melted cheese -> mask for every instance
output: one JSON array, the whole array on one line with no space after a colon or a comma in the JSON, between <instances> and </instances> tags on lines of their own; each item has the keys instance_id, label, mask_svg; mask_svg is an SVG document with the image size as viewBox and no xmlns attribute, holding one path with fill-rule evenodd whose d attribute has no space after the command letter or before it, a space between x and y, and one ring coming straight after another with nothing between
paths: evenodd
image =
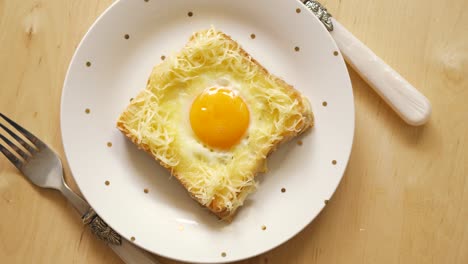
<instances>
[{"instance_id":1,"label":"melted cheese","mask_svg":"<svg viewBox=\"0 0 468 264\"><path fill-rule=\"evenodd\" d=\"M263 162L273 147L287 135L297 133L305 121L304 112L302 101L307 102L294 91L279 84L275 77L266 74L262 68L252 62L250 58L243 55L239 46L214 28L196 33L178 55L169 57L153 70L146 89L135 98L127 109L125 126L137 139L137 143L146 145L155 156L178 177L192 195L205 205L213 207L219 211L226 210L233 211L242 204L247 194L255 189L255 174L262 169ZM246 102L251 113L251 119L246 135L237 145L226 151L211 150L196 139L189 125L188 110L195 97L213 83L226 83L235 87Z\"/></svg>"}]
</instances>

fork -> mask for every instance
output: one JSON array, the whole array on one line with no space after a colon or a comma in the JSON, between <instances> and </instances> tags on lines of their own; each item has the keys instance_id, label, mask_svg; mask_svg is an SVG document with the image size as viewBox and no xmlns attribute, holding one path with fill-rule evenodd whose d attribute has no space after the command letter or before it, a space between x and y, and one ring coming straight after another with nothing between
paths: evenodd
<instances>
[{"instance_id":1,"label":"fork","mask_svg":"<svg viewBox=\"0 0 468 264\"><path fill-rule=\"evenodd\" d=\"M17 134L0 122L0 127L13 138L16 143L12 142L4 135L0 132L0 139L8 145L12 151L8 149L0 143L0 150L17 169L24 174L29 181L35 185L42 188L53 189L60 191L82 216L83 223L89 226L92 232L100 239L106 242L109 247L127 264L160 264L160 263L130 242L124 239L107 225L94 211L85 200L72 191L70 187L65 182L62 163L58 155L47 145L31 133L1 113L0 116L3 119L30 142L25 141ZM24 150L19 145L23 146Z\"/></svg>"}]
</instances>

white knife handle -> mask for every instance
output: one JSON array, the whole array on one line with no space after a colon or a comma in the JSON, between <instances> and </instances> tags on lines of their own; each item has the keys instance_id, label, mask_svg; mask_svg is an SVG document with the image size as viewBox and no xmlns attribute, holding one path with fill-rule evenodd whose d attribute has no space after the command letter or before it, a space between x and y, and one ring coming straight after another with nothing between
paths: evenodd
<instances>
[{"instance_id":1,"label":"white knife handle","mask_svg":"<svg viewBox=\"0 0 468 264\"><path fill-rule=\"evenodd\" d=\"M147 253L130 242L124 239L123 239L121 245L117 245L109 244L109 247L127 264L162 264Z\"/></svg>"},{"instance_id":2,"label":"white knife handle","mask_svg":"<svg viewBox=\"0 0 468 264\"><path fill-rule=\"evenodd\" d=\"M427 122L431 113L431 105L427 98L417 90L407 81L354 36L336 20L332 18L334 28L331 33L342 53L345 59L360 76L382 97L401 118L409 124L416 126L421 125Z\"/></svg>"}]
</instances>

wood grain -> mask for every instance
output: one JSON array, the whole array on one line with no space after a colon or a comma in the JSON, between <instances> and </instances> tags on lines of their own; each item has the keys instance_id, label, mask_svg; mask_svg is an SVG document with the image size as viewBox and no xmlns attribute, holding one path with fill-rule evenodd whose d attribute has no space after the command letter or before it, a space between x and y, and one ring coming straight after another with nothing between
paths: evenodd
<instances>
[{"instance_id":1,"label":"wood grain","mask_svg":"<svg viewBox=\"0 0 468 264\"><path fill-rule=\"evenodd\" d=\"M239 264L380 263L468 263L468 69L468 2L464 0L441 1L431 0L395 0L391 1L351 0L328 0L323 2L339 21L430 99L434 112L429 123L423 127L409 127L350 69L355 94L356 110L356 130L354 147L347 171L336 193L318 218L296 237L274 250ZM66 70L77 45L93 21L111 4L112 0L0 0L0 111L27 127L50 144L63 156L59 123L60 97ZM58 193L37 189L30 184L1 156L0 164L0 263L122 263L115 255L84 228L74 211ZM177 263L162 258L163 263Z\"/></svg>"}]
</instances>

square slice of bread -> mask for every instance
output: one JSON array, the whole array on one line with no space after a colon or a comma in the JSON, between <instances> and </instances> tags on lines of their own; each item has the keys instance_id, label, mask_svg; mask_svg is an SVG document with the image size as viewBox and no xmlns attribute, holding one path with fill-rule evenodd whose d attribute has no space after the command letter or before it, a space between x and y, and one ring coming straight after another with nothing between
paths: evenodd
<instances>
[{"instance_id":1,"label":"square slice of bread","mask_svg":"<svg viewBox=\"0 0 468 264\"><path fill-rule=\"evenodd\" d=\"M183 49L176 54L168 57L154 68L148 80L147 87L136 96L118 119L117 126L134 144L148 153L163 166L185 187L192 198L222 219L230 221L247 196L256 188L255 176L261 172L266 172L266 159L281 144L301 134L313 126L314 118L309 102L301 93L281 79L271 74L258 62L249 55L238 43L222 32L212 28L194 33ZM241 141L228 150L218 150L210 148L198 140L191 129L188 113L194 98L206 89L214 84L227 86L238 91L248 106L250 114L250 121L248 129Z\"/></svg>"}]
</instances>

